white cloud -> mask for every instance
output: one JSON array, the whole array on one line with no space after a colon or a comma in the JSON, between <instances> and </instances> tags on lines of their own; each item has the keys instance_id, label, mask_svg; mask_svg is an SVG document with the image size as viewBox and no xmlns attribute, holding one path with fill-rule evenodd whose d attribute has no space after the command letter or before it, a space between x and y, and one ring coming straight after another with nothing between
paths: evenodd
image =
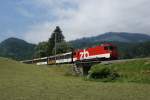
<instances>
[{"instance_id":1,"label":"white cloud","mask_svg":"<svg viewBox=\"0 0 150 100\"><path fill-rule=\"evenodd\" d=\"M149 33L150 31L150 27L149 29L150 23L150 16L149 12L150 2L149 0L33 0L34 2L34 6L37 6L42 9L44 8L50 15L56 16L56 18L52 21L48 21L48 18L46 22L45 23L45 19L43 19L44 21L31 26L30 30L28 30L25 34L25 39L31 42L37 43L37 42L41 41L46 40L50 37L50 33L54 30L55 26L59 25L62 29L65 36L67 40L70 40L86 36L94 36L105 32L112 31L119 31L132 32L145 33Z\"/></svg>"},{"instance_id":2,"label":"white cloud","mask_svg":"<svg viewBox=\"0 0 150 100\"><path fill-rule=\"evenodd\" d=\"M29 32L28 30L26 34L25 32L24 39L32 43L38 43L39 42L49 40L47 39L51 36L52 28L49 28L52 26L47 22L43 22L45 23L41 23L38 25L34 25L31 27L30 28Z\"/></svg>"}]
</instances>

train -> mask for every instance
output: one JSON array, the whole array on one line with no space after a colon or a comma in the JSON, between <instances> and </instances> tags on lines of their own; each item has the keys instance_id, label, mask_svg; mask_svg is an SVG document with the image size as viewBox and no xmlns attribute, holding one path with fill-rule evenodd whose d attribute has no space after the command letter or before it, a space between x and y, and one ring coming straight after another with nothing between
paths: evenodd
<instances>
[{"instance_id":1,"label":"train","mask_svg":"<svg viewBox=\"0 0 150 100\"><path fill-rule=\"evenodd\" d=\"M117 47L114 45L110 43L106 43L96 46L84 49L73 50L73 51L65 53L52 56L45 57L33 59L31 60L26 60L21 62L29 64L43 65L48 64L46 65L58 64L75 63L79 62L77 63L93 62L98 62L106 60L114 60L118 59L118 54Z\"/></svg>"}]
</instances>

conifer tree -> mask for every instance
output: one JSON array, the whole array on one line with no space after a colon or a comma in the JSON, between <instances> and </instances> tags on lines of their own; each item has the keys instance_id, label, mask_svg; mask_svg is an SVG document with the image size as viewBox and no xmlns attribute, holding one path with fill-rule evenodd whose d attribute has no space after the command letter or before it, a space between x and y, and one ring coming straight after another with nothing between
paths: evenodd
<instances>
[{"instance_id":1,"label":"conifer tree","mask_svg":"<svg viewBox=\"0 0 150 100\"><path fill-rule=\"evenodd\" d=\"M56 26L56 28L53 32L51 36L48 41L48 49L49 53L47 54L52 55L54 54L53 50L54 52L55 46L58 46L56 45L62 42L65 42L64 37L64 35L63 35L61 30L59 26ZM55 39L56 39L56 40L55 41Z\"/></svg>"}]
</instances>

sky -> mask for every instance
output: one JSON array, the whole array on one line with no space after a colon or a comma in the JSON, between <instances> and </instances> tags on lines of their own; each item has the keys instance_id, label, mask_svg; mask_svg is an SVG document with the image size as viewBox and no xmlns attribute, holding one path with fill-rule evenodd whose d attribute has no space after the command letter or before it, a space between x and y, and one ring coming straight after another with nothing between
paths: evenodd
<instances>
[{"instance_id":1,"label":"sky","mask_svg":"<svg viewBox=\"0 0 150 100\"><path fill-rule=\"evenodd\" d=\"M42 41L46 41L50 37L56 26L60 26L67 41L76 39L84 37L89 37L98 35L102 34L106 32L122 32L141 33L150 34L150 11L149 13L150 5L150 0L0 0L0 41L10 37L15 37L26 40L31 43L38 43Z\"/></svg>"}]
</instances>

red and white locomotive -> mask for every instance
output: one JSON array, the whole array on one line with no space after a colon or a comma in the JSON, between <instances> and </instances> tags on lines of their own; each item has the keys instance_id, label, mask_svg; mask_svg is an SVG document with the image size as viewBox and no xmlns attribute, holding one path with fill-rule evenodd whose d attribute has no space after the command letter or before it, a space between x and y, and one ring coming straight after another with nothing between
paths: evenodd
<instances>
[{"instance_id":1,"label":"red and white locomotive","mask_svg":"<svg viewBox=\"0 0 150 100\"><path fill-rule=\"evenodd\" d=\"M25 61L22 62L26 63L36 63L37 65L48 64L59 64L68 63L83 62L97 61L108 60L114 60L118 58L118 56L117 47L114 45L110 43L104 43L106 44L101 44L101 45L85 49L75 50L75 51L62 54L52 56L41 58Z\"/></svg>"},{"instance_id":2,"label":"red and white locomotive","mask_svg":"<svg viewBox=\"0 0 150 100\"><path fill-rule=\"evenodd\" d=\"M75 51L73 57L74 61L86 61L101 60L99 61L104 60L110 60L117 59L118 57L117 49L116 46L115 46L112 44L103 44L101 45L85 49L83 49Z\"/></svg>"}]
</instances>

